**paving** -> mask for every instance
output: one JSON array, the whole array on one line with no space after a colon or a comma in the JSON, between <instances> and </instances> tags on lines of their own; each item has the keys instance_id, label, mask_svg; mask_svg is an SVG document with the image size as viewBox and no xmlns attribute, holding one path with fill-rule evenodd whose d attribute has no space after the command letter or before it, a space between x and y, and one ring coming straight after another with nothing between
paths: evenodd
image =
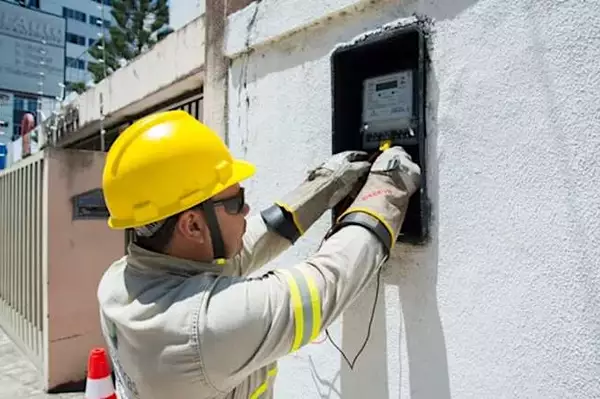
<instances>
[{"instance_id":1,"label":"paving","mask_svg":"<svg viewBox=\"0 0 600 399\"><path fill-rule=\"evenodd\" d=\"M40 376L34 367L12 342L4 332L0 328L0 399L83 399L85 394L79 393L47 394L43 391Z\"/></svg>"}]
</instances>

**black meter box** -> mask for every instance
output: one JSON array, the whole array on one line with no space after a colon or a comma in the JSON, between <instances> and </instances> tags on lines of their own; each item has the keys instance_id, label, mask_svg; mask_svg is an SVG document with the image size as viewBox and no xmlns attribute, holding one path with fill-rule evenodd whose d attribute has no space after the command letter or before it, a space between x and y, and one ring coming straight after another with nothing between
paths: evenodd
<instances>
[{"instance_id":1,"label":"black meter box","mask_svg":"<svg viewBox=\"0 0 600 399\"><path fill-rule=\"evenodd\" d=\"M428 56L427 51L428 21L416 17L412 23L389 27L367 34L351 43L340 46L331 55L332 90L332 149L334 154L349 150L377 151L382 141L391 140L393 145L401 145L421 167L422 173L421 190L411 198L401 233L398 240L403 242L422 243L428 238L429 211L426 181L426 125L425 121ZM335 208L334 217L340 214L344 209Z\"/></svg>"}]
</instances>

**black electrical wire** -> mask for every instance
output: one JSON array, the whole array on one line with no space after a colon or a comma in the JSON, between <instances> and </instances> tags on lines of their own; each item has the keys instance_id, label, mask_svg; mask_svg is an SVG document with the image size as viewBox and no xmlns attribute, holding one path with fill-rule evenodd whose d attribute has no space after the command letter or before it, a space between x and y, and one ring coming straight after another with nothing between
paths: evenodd
<instances>
[{"instance_id":1,"label":"black electrical wire","mask_svg":"<svg viewBox=\"0 0 600 399\"><path fill-rule=\"evenodd\" d=\"M377 305L379 293L381 274L383 267L383 262L379 266L379 270L377 271L375 296L369 319L366 337L354 358L351 362L344 352L335 342L332 338L327 328L325 329L326 337L334 347L342 356L352 371L356 363L356 362L366 347L370 338L372 326L374 320L375 310ZM363 187L364 181L362 181L345 199L340 202L342 203L347 202L349 203L343 206L345 208L351 203L358 193L358 190ZM325 235L327 238L335 226L331 226L329 230ZM377 152L370 157L369 161L372 162L376 157ZM326 239L324 238L319 245L319 249L322 246Z\"/></svg>"},{"instance_id":2,"label":"black electrical wire","mask_svg":"<svg viewBox=\"0 0 600 399\"><path fill-rule=\"evenodd\" d=\"M379 293L381 273L383 266L381 265L377 273L376 283L376 287L375 296L368 324L367 334L363 343L354 358L351 363L347 355L343 351L334 341L330 335L328 329L325 330L326 336L330 342L334 347L342 356L348 365L351 370L353 370L356 362L364 350L370 338L372 326L374 320L375 310L377 305Z\"/></svg>"}]
</instances>

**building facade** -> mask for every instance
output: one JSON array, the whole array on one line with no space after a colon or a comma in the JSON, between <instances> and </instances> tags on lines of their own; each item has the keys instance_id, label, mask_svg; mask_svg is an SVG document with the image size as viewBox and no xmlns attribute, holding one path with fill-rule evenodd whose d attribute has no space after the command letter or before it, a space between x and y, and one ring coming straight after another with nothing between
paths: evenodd
<instances>
[{"instance_id":1,"label":"building facade","mask_svg":"<svg viewBox=\"0 0 600 399\"><path fill-rule=\"evenodd\" d=\"M93 77L87 69L89 61L93 59L87 51L110 26L113 20L110 0L1 0L2 12L6 14L6 21L16 20L12 15L18 15L31 23L44 23L51 20L51 24L63 24L59 42L54 43L43 38L28 36L27 32L21 32L21 36L13 38L15 30L3 32L3 51L19 51L15 66L6 61L0 76L2 83L9 82L8 86L0 83L0 117L3 123L0 129L4 134L0 134L0 142L11 148L10 142L19 139L23 115L30 113L34 116L36 123L50 115L61 98L68 94L68 87L73 83L88 83ZM19 65L24 65L30 75L26 78L20 79L10 77L19 75ZM8 158L13 159L12 150ZM32 82L37 84L32 88ZM38 79L32 76L39 75Z\"/></svg>"},{"instance_id":2,"label":"building facade","mask_svg":"<svg viewBox=\"0 0 600 399\"><path fill-rule=\"evenodd\" d=\"M39 0L40 10L65 17L67 21L65 64L65 84L90 81L92 77L91 73L87 71L87 63L93 59L88 53L88 49L98 40L103 32L108 33L108 29L114 20L111 14L111 0Z\"/></svg>"},{"instance_id":3,"label":"building facade","mask_svg":"<svg viewBox=\"0 0 600 399\"><path fill-rule=\"evenodd\" d=\"M62 95L64 79L66 20L61 16L40 10L38 1L20 2L2 0L0 4L0 11L2 15L0 26L0 51L4 56L0 61L0 111L4 135L0 135L0 141L7 142L19 136L21 118L27 113L31 113L37 120L42 115L50 115L57 98Z\"/></svg>"}]
</instances>

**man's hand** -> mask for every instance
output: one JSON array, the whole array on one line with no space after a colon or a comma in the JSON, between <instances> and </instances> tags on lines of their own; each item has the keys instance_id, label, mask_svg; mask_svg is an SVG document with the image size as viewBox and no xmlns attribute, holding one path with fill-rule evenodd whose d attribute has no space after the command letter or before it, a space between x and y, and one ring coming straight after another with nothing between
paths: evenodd
<instances>
[{"instance_id":1,"label":"man's hand","mask_svg":"<svg viewBox=\"0 0 600 399\"><path fill-rule=\"evenodd\" d=\"M371 168L371 174L388 176L393 180L395 184L406 189L409 196L413 194L417 190L420 185L420 177L421 171L419 166L413 162L411 157L401 146L396 146L385 151L376 158Z\"/></svg>"},{"instance_id":2,"label":"man's hand","mask_svg":"<svg viewBox=\"0 0 600 399\"><path fill-rule=\"evenodd\" d=\"M295 189L266 209L261 212L261 216L270 231L276 232L280 236L286 238L289 242L293 243L326 211L330 209L346 196L361 179L367 175L371 165L367 160L369 154L359 151L346 151L335 155L308 173L308 177Z\"/></svg>"},{"instance_id":3,"label":"man's hand","mask_svg":"<svg viewBox=\"0 0 600 399\"><path fill-rule=\"evenodd\" d=\"M340 217L330 232L329 236L346 225L361 225L375 234L385 247L388 254L394 244L404 219L410 196L415 193L420 184L420 169L402 147L392 147L378 156L372 166L364 185L351 205Z\"/></svg>"},{"instance_id":4,"label":"man's hand","mask_svg":"<svg viewBox=\"0 0 600 399\"><path fill-rule=\"evenodd\" d=\"M331 208L349 194L361 178L367 175L371 166L368 160L368 153L361 151L346 151L334 155L329 159L310 172L307 180L311 181L319 177L326 177L334 183L335 189L328 202L328 207Z\"/></svg>"}]
</instances>

